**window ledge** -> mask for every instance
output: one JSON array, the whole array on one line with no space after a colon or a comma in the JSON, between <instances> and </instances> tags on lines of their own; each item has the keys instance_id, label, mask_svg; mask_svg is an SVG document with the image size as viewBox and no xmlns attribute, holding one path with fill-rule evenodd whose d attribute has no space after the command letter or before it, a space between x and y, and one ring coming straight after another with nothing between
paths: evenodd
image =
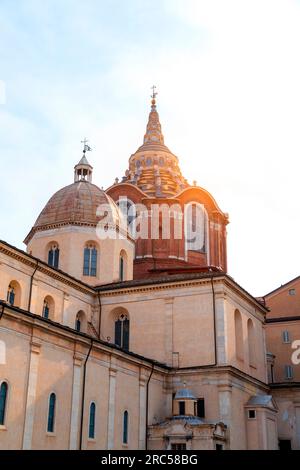
<instances>
[{"instance_id":1,"label":"window ledge","mask_svg":"<svg viewBox=\"0 0 300 470\"><path fill-rule=\"evenodd\" d=\"M128 442L127 444L123 443L122 446L124 448L128 448Z\"/></svg>"},{"instance_id":2,"label":"window ledge","mask_svg":"<svg viewBox=\"0 0 300 470\"><path fill-rule=\"evenodd\" d=\"M97 442L96 441L96 438L88 438L87 441L93 443Z\"/></svg>"},{"instance_id":3,"label":"window ledge","mask_svg":"<svg viewBox=\"0 0 300 470\"><path fill-rule=\"evenodd\" d=\"M54 432L46 432L46 435L50 437L56 437L56 433Z\"/></svg>"},{"instance_id":4,"label":"window ledge","mask_svg":"<svg viewBox=\"0 0 300 470\"><path fill-rule=\"evenodd\" d=\"M7 427L4 425L0 425L0 431L7 431Z\"/></svg>"}]
</instances>

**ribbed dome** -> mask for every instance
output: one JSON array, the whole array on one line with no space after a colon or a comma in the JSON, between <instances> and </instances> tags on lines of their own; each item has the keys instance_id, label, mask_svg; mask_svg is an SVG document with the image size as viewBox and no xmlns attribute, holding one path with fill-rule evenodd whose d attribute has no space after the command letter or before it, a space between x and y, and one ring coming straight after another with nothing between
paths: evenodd
<instances>
[{"instance_id":1,"label":"ribbed dome","mask_svg":"<svg viewBox=\"0 0 300 470\"><path fill-rule=\"evenodd\" d=\"M28 243L36 231L45 230L64 225L81 225L96 226L102 217L97 216L97 209L100 204L110 204L114 218L119 215L119 210L114 202L105 192L95 185L85 180L81 180L67 186L59 190L51 197L37 219L33 227L24 242Z\"/></svg>"}]
</instances>

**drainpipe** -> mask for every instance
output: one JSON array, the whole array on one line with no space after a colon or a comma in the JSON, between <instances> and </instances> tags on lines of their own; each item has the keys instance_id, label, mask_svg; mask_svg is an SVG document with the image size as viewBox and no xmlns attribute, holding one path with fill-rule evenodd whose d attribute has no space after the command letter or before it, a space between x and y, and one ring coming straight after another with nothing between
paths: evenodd
<instances>
[{"instance_id":1,"label":"drainpipe","mask_svg":"<svg viewBox=\"0 0 300 470\"><path fill-rule=\"evenodd\" d=\"M149 449L148 448L148 420L149 402L149 385L154 369L154 363L152 363L152 367L151 372L147 381L146 390L146 416L145 435L145 450Z\"/></svg>"},{"instance_id":2,"label":"drainpipe","mask_svg":"<svg viewBox=\"0 0 300 470\"><path fill-rule=\"evenodd\" d=\"M101 339L101 327L102 311L102 307L100 295L100 291L97 292L99 307L99 323L98 334L98 338Z\"/></svg>"},{"instance_id":3,"label":"drainpipe","mask_svg":"<svg viewBox=\"0 0 300 470\"><path fill-rule=\"evenodd\" d=\"M84 408L85 394L86 374L86 370L87 362L89 358L93 345L93 340L91 340L91 342L89 350L84 363L83 382L82 391L81 410L80 432L80 437L79 450L82 450L83 432L83 428Z\"/></svg>"},{"instance_id":4,"label":"drainpipe","mask_svg":"<svg viewBox=\"0 0 300 470\"><path fill-rule=\"evenodd\" d=\"M214 331L214 355L215 359L213 364L211 365L213 366L217 365L217 344L216 325L216 311L215 292L213 278L213 276L211 276L212 295L213 297L213 313Z\"/></svg>"},{"instance_id":5,"label":"drainpipe","mask_svg":"<svg viewBox=\"0 0 300 470\"><path fill-rule=\"evenodd\" d=\"M31 306L32 291L33 281L34 276L38 268L39 262L38 260L36 263L36 264L33 274L31 275L30 284L29 296L28 305L28 312L30 312Z\"/></svg>"}]
</instances>

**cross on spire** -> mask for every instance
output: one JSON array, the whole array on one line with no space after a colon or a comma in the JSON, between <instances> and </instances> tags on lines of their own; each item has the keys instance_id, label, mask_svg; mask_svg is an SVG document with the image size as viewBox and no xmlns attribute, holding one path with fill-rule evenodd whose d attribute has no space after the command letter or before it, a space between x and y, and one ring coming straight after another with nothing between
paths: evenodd
<instances>
[{"instance_id":1,"label":"cross on spire","mask_svg":"<svg viewBox=\"0 0 300 470\"><path fill-rule=\"evenodd\" d=\"M83 154L84 154L88 151L91 151L92 150L90 146L86 144L88 143L86 142L88 142L90 141L86 138L85 137L83 141L80 142L84 144Z\"/></svg>"},{"instance_id":2,"label":"cross on spire","mask_svg":"<svg viewBox=\"0 0 300 470\"><path fill-rule=\"evenodd\" d=\"M154 101L155 100L158 93L155 91L157 87L154 85L150 88L152 89L152 93L151 97Z\"/></svg>"}]
</instances>

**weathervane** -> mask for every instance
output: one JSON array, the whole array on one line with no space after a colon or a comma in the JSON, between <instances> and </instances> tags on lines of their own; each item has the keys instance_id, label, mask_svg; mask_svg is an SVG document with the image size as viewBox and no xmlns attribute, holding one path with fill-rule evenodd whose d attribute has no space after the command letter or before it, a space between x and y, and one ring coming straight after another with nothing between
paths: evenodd
<instances>
[{"instance_id":1,"label":"weathervane","mask_svg":"<svg viewBox=\"0 0 300 470\"><path fill-rule=\"evenodd\" d=\"M84 138L84 140L80 142L84 144L83 154L84 154L88 151L92 151L92 149L88 144L87 146L88 139Z\"/></svg>"}]
</instances>

